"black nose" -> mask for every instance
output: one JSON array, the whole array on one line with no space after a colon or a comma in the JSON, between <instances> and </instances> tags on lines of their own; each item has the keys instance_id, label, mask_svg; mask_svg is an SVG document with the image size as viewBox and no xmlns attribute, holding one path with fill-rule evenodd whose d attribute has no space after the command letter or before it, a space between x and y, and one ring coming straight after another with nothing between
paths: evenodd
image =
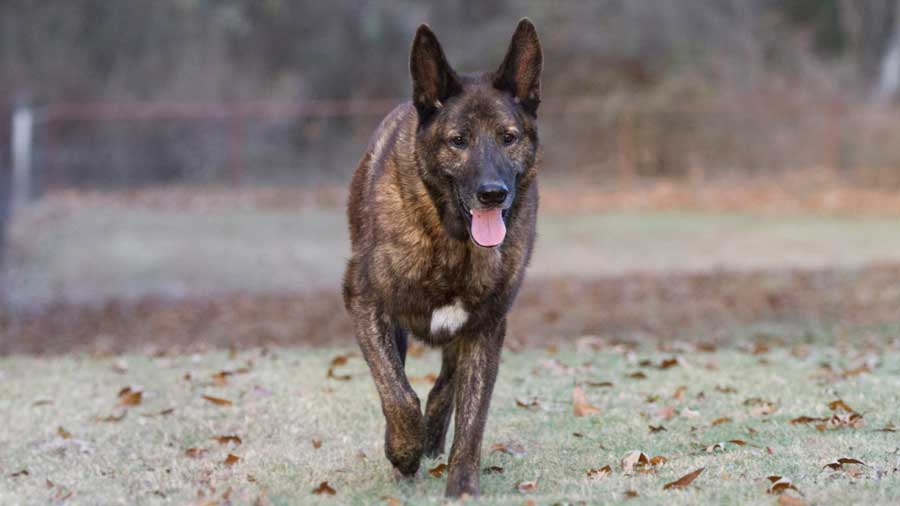
<instances>
[{"instance_id":1,"label":"black nose","mask_svg":"<svg viewBox=\"0 0 900 506\"><path fill-rule=\"evenodd\" d=\"M508 194L508 190L505 185L497 183L488 183L480 186L477 192L477 197L480 202L485 205L499 205L503 204Z\"/></svg>"}]
</instances>

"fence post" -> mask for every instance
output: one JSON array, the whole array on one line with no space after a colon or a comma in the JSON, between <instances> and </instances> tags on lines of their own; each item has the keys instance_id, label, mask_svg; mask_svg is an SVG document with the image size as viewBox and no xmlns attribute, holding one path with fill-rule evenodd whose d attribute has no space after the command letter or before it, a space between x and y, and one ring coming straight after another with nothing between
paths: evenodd
<instances>
[{"instance_id":1,"label":"fence post","mask_svg":"<svg viewBox=\"0 0 900 506\"><path fill-rule=\"evenodd\" d=\"M28 203L31 199L32 156L33 130L34 119L32 111L28 105L20 104L14 110L12 120L11 144L12 154L12 177L11 190L12 212L14 213Z\"/></svg>"}]
</instances>

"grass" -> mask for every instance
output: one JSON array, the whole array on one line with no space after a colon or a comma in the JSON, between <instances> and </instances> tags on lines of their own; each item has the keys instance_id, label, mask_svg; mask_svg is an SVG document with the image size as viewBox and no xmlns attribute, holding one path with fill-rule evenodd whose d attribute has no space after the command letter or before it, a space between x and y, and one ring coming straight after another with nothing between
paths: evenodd
<instances>
[{"instance_id":1,"label":"grass","mask_svg":"<svg viewBox=\"0 0 900 506\"><path fill-rule=\"evenodd\" d=\"M483 466L501 466L504 472L482 476L483 505L522 505L531 497L538 504L610 503L622 501L629 489L639 494L627 504L775 504L777 497L767 494L769 474L789 477L810 504L896 504L900 499L900 457L897 433L875 431L891 422L900 424L900 351L895 344L886 348L835 345L748 351L732 348L703 353L682 344L664 353L652 348L630 349L608 345L601 349L565 347L556 352L532 349L504 354L484 444ZM427 474L439 461L425 461L415 481L394 482L382 448L383 420L366 366L356 354L334 372L351 376L346 382L325 377L332 357L355 349L291 349L213 352L194 356L54 357L0 357L0 472L0 504L135 504L307 504L386 504L393 497L405 504L443 504L444 479ZM839 398L864 416L865 427L820 431L811 424L789 424L798 416L828 417L832 414L827 403ZM632 449L666 457L668 462L651 473L625 476L619 462ZM423 376L438 369L438 354L428 351L409 360L408 371L422 399L430 386ZM602 410L597 416L574 417L571 394L576 383L584 383L588 401ZM663 490L663 485L702 466L706 470L685 490ZM117 394L126 384L143 390L139 406L120 406ZM867 464L834 471L822 466L842 457L859 459ZM490 450L491 444L520 443L526 452L518 457ZM613 473L599 480L587 478L585 471L609 464ZM325 480L338 492L334 497L311 494ZM753 397L772 403L777 408L772 414L760 414ZM726 442L724 451L706 452L708 446L735 439L746 441L745 447ZM242 444L218 444L212 436L239 435ZM516 489L522 481L537 481L537 488L527 496ZM224 407L202 399L203 394L230 400L234 405ZM680 363L664 370L656 366L672 356ZM96 418L127 413L119 422L103 422ZM517 406L516 400L538 402L532 410ZM591 387L588 382L612 381L612 387ZM232 465L223 463L230 452L241 459ZM217 382L213 376L220 371L234 371ZM201 449L199 457L185 455L188 448ZM665 431L650 433L650 425L664 425ZM667 406L675 409L675 416L664 420ZM680 399L674 397L679 386L687 387ZM722 416L732 421L712 426ZM628 377L639 370L646 379Z\"/></svg>"},{"instance_id":2,"label":"grass","mask_svg":"<svg viewBox=\"0 0 900 506\"><path fill-rule=\"evenodd\" d=\"M153 295L187 298L234 293L304 292L338 288L349 248L344 211L338 208L262 209L242 206L145 208L141 207L67 206L49 198L20 214L10 227L11 252L6 273L8 300L12 307L30 309L53 302L92 303L111 299L125 301ZM900 262L900 237L896 233L898 218L800 215L781 216L732 212L668 211L566 212L548 210L540 215L538 242L528 278L611 276L635 272L660 273L692 271L859 267L872 262Z\"/></svg>"}]
</instances>

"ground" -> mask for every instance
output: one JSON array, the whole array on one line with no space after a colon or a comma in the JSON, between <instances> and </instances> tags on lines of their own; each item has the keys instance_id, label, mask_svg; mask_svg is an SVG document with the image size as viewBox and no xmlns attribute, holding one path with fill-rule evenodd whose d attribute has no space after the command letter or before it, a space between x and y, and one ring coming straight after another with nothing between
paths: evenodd
<instances>
[{"instance_id":1,"label":"ground","mask_svg":"<svg viewBox=\"0 0 900 506\"><path fill-rule=\"evenodd\" d=\"M900 236L896 235L900 196L838 190L795 198L803 192L655 189L648 193L589 194L547 190L534 264L513 311L483 449L482 504L707 504L896 504L900 498L900 452L895 425L900 425ZM339 193L250 192L246 195L167 190L123 195L53 194L14 218L5 280L7 312L0 314L0 504L444 504L441 459L425 461L416 480L395 482L383 452L383 420L369 372L357 353L337 287L347 249ZM407 369L422 399L440 362L436 352L416 347ZM666 459L640 469L626 469L633 454ZM772 495L769 475L786 477L794 487ZM684 489L664 489L664 485L703 468Z\"/></svg>"},{"instance_id":2,"label":"ground","mask_svg":"<svg viewBox=\"0 0 900 506\"><path fill-rule=\"evenodd\" d=\"M828 346L699 348L691 343L673 343L666 351L596 339L584 339L560 349L505 352L484 443L483 468L502 468L482 476L483 504L594 504L624 501L629 490L638 494L628 504L775 504L779 496L767 493L771 474L788 478L809 504L895 504L900 494L900 455L892 425L900 422L900 348L896 339L868 348L842 341ZM383 419L365 363L350 349L276 349L173 356L65 357L0 359L2 397L0 504L134 504L442 504L446 473L428 473L446 459L426 460L415 480L395 482L383 452ZM426 351L411 358L407 369L422 399L439 364L437 353ZM621 460L634 450L666 461L643 472L626 473ZM575 417L573 390L577 384L598 413ZM664 490L662 486L701 467L705 470L684 490ZM801 416L828 419L836 414L846 422L790 423ZM834 412L828 404L839 399L863 419L853 422L840 405ZM833 469L824 466L843 458L863 461ZM336 495L317 495L313 491L326 481ZM588 477L588 471L610 465L608 475ZM231 402L225 406L205 399L204 395ZM237 435L221 444L213 438ZM128 385L133 393L119 394Z\"/></svg>"}]
</instances>

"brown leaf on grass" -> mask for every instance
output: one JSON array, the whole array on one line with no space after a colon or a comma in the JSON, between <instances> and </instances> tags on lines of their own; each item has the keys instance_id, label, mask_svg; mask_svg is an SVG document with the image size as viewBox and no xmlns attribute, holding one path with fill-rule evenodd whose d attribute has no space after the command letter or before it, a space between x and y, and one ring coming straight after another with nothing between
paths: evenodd
<instances>
[{"instance_id":1,"label":"brown leaf on grass","mask_svg":"<svg viewBox=\"0 0 900 506\"><path fill-rule=\"evenodd\" d=\"M505 453L511 456L516 457L522 457L527 453L523 445L519 443L513 442L508 442L506 443L496 443L491 446L491 453L498 452Z\"/></svg>"},{"instance_id":2,"label":"brown leaf on grass","mask_svg":"<svg viewBox=\"0 0 900 506\"><path fill-rule=\"evenodd\" d=\"M53 404L53 401L48 399L40 399L38 400L33 402L31 406L35 407L47 405Z\"/></svg>"},{"instance_id":3,"label":"brown leaf on grass","mask_svg":"<svg viewBox=\"0 0 900 506\"><path fill-rule=\"evenodd\" d=\"M806 416L801 416L790 420L789 424L793 425L827 421L827 418L812 417Z\"/></svg>"},{"instance_id":4,"label":"brown leaf on grass","mask_svg":"<svg viewBox=\"0 0 900 506\"><path fill-rule=\"evenodd\" d=\"M197 458L201 457L206 454L208 450L202 448L193 447L185 449L185 455L190 458Z\"/></svg>"},{"instance_id":5,"label":"brown leaf on grass","mask_svg":"<svg viewBox=\"0 0 900 506\"><path fill-rule=\"evenodd\" d=\"M336 490L329 485L327 481L322 481L319 486L313 489L312 493L318 495L336 495Z\"/></svg>"},{"instance_id":6,"label":"brown leaf on grass","mask_svg":"<svg viewBox=\"0 0 900 506\"><path fill-rule=\"evenodd\" d=\"M664 490L676 489L680 489L684 488L688 486L703 472L705 468L700 468L688 474L683 476L677 480L666 484L663 487Z\"/></svg>"},{"instance_id":7,"label":"brown leaf on grass","mask_svg":"<svg viewBox=\"0 0 900 506\"><path fill-rule=\"evenodd\" d=\"M428 470L428 472L432 477L437 478L441 478L447 467L446 463L441 463L436 466Z\"/></svg>"},{"instance_id":8,"label":"brown leaf on grass","mask_svg":"<svg viewBox=\"0 0 900 506\"><path fill-rule=\"evenodd\" d=\"M402 506L404 502L400 499L396 497L391 496L387 496L382 498L385 500L385 506Z\"/></svg>"},{"instance_id":9,"label":"brown leaf on grass","mask_svg":"<svg viewBox=\"0 0 900 506\"><path fill-rule=\"evenodd\" d=\"M793 485L790 479L781 476L773 475L767 477L771 484L767 492L770 494L780 494L788 490L793 490L801 494L803 493Z\"/></svg>"},{"instance_id":10,"label":"brown leaf on grass","mask_svg":"<svg viewBox=\"0 0 900 506\"><path fill-rule=\"evenodd\" d=\"M641 380L647 378L646 374L640 371L638 371L627 375L628 378Z\"/></svg>"},{"instance_id":11,"label":"brown leaf on grass","mask_svg":"<svg viewBox=\"0 0 900 506\"><path fill-rule=\"evenodd\" d=\"M670 420L676 416L676 410L674 406L665 406L658 409L655 414L656 417L665 420Z\"/></svg>"},{"instance_id":12,"label":"brown leaf on grass","mask_svg":"<svg viewBox=\"0 0 900 506\"><path fill-rule=\"evenodd\" d=\"M715 388L718 392L722 393L731 394L737 393L737 391L734 387L728 386L721 386L717 385Z\"/></svg>"},{"instance_id":13,"label":"brown leaf on grass","mask_svg":"<svg viewBox=\"0 0 900 506\"><path fill-rule=\"evenodd\" d=\"M602 467L595 469L590 469L586 472L586 476L593 479L601 479L607 476L612 473L612 469L610 465L606 465Z\"/></svg>"},{"instance_id":14,"label":"brown leaf on grass","mask_svg":"<svg viewBox=\"0 0 900 506\"><path fill-rule=\"evenodd\" d=\"M660 466L666 463L667 462L667 458L663 456L655 456L650 459L650 462L651 466Z\"/></svg>"},{"instance_id":15,"label":"brown leaf on grass","mask_svg":"<svg viewBox=\"0 0 900 506\"><path fill-rule=\"evenodd\" d=\"M161 411L153 413L145 413L140 416L147 417L151 417L166 416L171 414L174 413L175 409L173 408L168 408Z\"/></svg>"},{"instance_id":16,"label":"brown leaf on grass","mask_svg":"<svg viewBox=\"0 0 900 506\"><path fill-rule=\"evenodd\" d=\"M212 375L213 385L221 387L227 386L228 382L227 381L229 376L233 374L231 371L226 371L222 370Z\"/></svg>"},{"instance_id":17,"label":"brown leaf on grass","mask_svg":"<svg viewBox=\"0 0 900 506\"><path fill-rule=\"evenodd\" d=\"M855 413L856 411L849 407L844 401L840 399L835 400L828 403L829 408L833 411L842 411L850 413Z\"/></svg>"},{"instance_id":18,"label":"brown leaf on grass","mask_svg":"<svg viewBox=\"0 0 900 506\"><path fill-rule=\"evenodd\" d=\"M323 443L321 439L313 438L311 441L314 449L320 449Z\"/></svg>"},{"instance_id":19,"label":"brown leaf on grass","mask_svg":"<svg viewBox=\"0 0 900 506\"><path fill-rule=\"evenodd\" d=\"M138 389L133 389L129 386L121 389L118 394L119 404L125 406L135 406L141 404L142 400L142 391Z\"/></svg>"},{"instance_id":20,"label":"brown leaf on grass","mask_svg":"<svg viewBox=\"0 0 900 506\"><path fill-rule=\"evenodd\" d=\"M647 425L650 431L650 433L659 433L657 432L667 431L667 430L663 425L655 426L651 425Z\"/></svg>"},{"instance_id":21,"label":"brown leaf on grass","mask_svg":"<svg viewBox=\"0 0 900 506\"><path fill-rule=\"evenodd\" d=\"M215 436L210 439L217 441L220 444L234 443L236 445L242 444L242 440L239 436L235 435L225 435L221 436Z\"/></svg>"},{"instance_id":22,"label":"brown leaf on grass","mask_svg":"<svg viewBox=\"0 0 900 506\"><path fill-rule=\"evenodd\" d=\"M782 495L778 497L777 506L806 506L807 502L803 499L798 497L786 495Z\"/></svg>"},{"instance_id":23,"label":"brown leaf on grass","mask_svg":"<svg viewBox=\"0 0 900 506\"><path fill-rule=\"evenodd\" d=\"M343 355L339 355L334 357L331 361L329 365L332 368L339 366L345 365L348 361L348 359L353 355L347 354Z\"/></svg>"},{"instance_id":24,"label":"brown leaf on grass","mask_svg":"<svg viewBox=\"0 0 900 506\"><path fill-rule=\"evenodd\" d=\"M634 490L628 490L623 493L623 495L626 500L638 497L639 493Z\"/></svg>"},{"instance_id":25,"label":"brown leaf on grass","mask_svg":"<svg viewBox=\"0 0 900 506\"><path fill-rule=\"evenodd\" d=\"M242 459L239 456L229 453L223 463L226 465L230 466L235 464Z\"/></svg>"},{"instance_id":26,"label":"brown leaf on grass","mask_svg":"<svg viewBox=\"0 0 900 506\"><path fill-rule=\"evenodd\" d=\"M57 434L63 439L69 439L73 436L72 435L71 433L61 426L60 425L57 429Z\"/></svg>"},{"instance_id":27,"label":"brown leaf on grass","mask_svg":"<svg viewBox=\"0 0 900 506\"><path fill-rule=\"evenodd\" d=\"M588 386L598 388L611 388L615 385L611 382L609 381L605 381L597 382L589 381L585 383Z\"/></svg>"},{"instance_id":28,"label":"brown leaf on grass","mask_svg":"<svg viewBox=\"0 0 900 506\"><path fill-rule=\"evenodd\" d=\"M623 471L626 475L635 473L636 472L652 472L652 468L651 459L644 453L640 451L631 451L623 457L620 463Z\"/></svg>"},{"instance_id":29,"label":"brown leaf on grass","mask_svg":"<svg viewBox=\"0 0 900 506\"><path fill-rule=\"evenodd\" d=\"M665 359L661 361L658 367L659 369L664 370L675 366L679 364L678 359L673 357L674 358L671 358Z\"/></svg>"},{"instance_id":30,"label":"brown leaf on grass","mask_svg":"<svg viewBox=\"0 0 900 506\"><path fill-rule=\"evenodd\" d=\"M537 489L537 481L521 481L516 487L519 492L523 494L527 494L532 492Z\"/></svg>"},{"instance_id":31,"label":"brown leaf on grass","mask_svg":"<svg viewBox=\"0 0 900 506\"><path fill-rule=\"evenodd\" d=\"M232 401L225 399L211 396L207 395L203 395L202 398L213 404L223 406L230 406L233 404Z\"/></svg>"},{"instance_id":32,"label":"brown leaf on grass","mask_svg":"<svg viewBox=\"0 0 900 506\"><path fill-rule=\"evenodd\" d=\"M600 413L600 409L588 403L584 391L579 385L573 388L573 406L574 416L579 417L596 415Z\"/></svg>"},{"instance_id":33,"label":"brown leaf on grass","mask_svg":"<svg viewBox=\"0 0 900 506\"><path fill-rule=\"evenodd\" d=\"M858 459L850 458L840 458L833 462L825 465L823 468L829 468L833 470L837 470L842 469L844 465L859 465L866 466L866 464Z\"/></svg>"},{"instance_id":34,"label":"brown leaf on grass","mask_svg":"<svg viewBox=\"0 0 900 506\"><path fill-rule=\"evenodd\" d=\"M677 400L682 400L684 397L687 390L687 386L681 386L677 387L672 397Z\"/></svg>"},{"instance_id":35,"label":"brown leaf on grass","mask_svg":"<svg viewBox=\"0 0 900 506\"><path fill-rule=\"evenodd\" d=\"M27 469L23 469L18 471L11 474L10 475L11 478L16 478L22 476L29 476L30 474L28 470Z\"/></svg>"},{"instance_id":36,"label":"brown leaf on grass","mask_svg":"<svg viewBox=\"0 0 900 506\"><path fill-rule=\"evenodd\" d=\"M885 426L884 428L874 430L877 432L896 432L897 430L895 426L892 422L888 422Z\"/></svg>"},{"instance_id":37,"label":"brown leaf on grass","mask_svg":"<svg viewBox=\"0 0 900 506\"><path fill-rule=\"evenodd\" d=\"M721 417L711 422L711 426L717 426L723 424L732 422L732 419L728 417Z\"/></svg>"},{"instance_id":38,"label":"brown leaf on grass","mask_svg":"<svg viewBox=\"0 0 900 506\"><path fill-rule=\"evenodd\" d=\"M118 415L110 415L103 417L98 416L94 418L96 422L115 423L122 421L127 415L127 411L123 411Z\"/></svg>"},{"instance_id":39,"label":"brown leaf on grass","mask_svg":"<svg viewBox=\"0 0 900 506\"><path fill-rule=\"evenodd\" d=\"M500 474L504 473L504 468L499 466L491 466L484 468L482 471L483 474Z\"/></svg>"},{"instance_id":40,"label":"brown leaf on grass","mask_svg":"<svg viewBox=\"0 0 900 506\"><path fill-rule=\"evenodd\" d=\"M524 409L537 410L540 408L540 403L536 398L528 399L523 400L516 397L515 402L517 406Z\"/></svg>"},{"instance_id":41,"label":"brown leaf on grass","mask_svg":"<svg viewBox=\"0 0 900 506\"><path fill-rule=\"evenodd\" d=\"M733 439L728 441L728 442L734 444L738 446L743 446L747 445L746 441L745 441L738 439Z\"/></svg>"}]
</instances>

